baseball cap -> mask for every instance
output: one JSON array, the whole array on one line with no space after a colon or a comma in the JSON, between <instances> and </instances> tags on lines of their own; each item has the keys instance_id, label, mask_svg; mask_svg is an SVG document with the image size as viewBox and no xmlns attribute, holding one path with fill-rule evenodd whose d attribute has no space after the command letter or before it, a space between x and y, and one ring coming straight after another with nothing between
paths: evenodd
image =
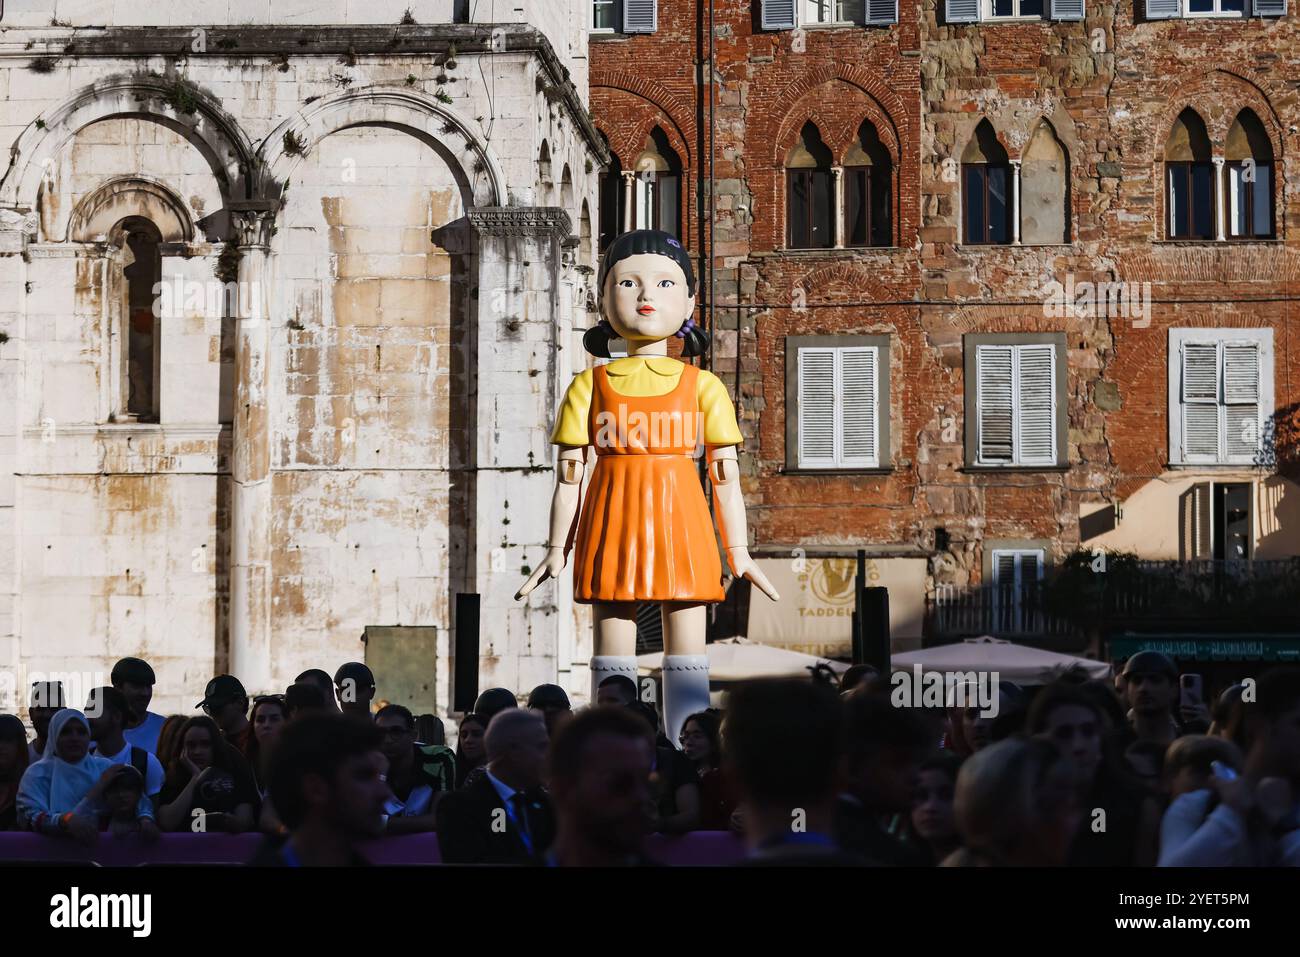
<instances>
[{"instance_id":1,"label":"baseball cap","mask_svg":"<svg viewBox=\"0 0 1300 957\"><path fill-rule=\"evenodd\" d=\"M241 682L234 675L219 675L210 680L206 686L204 699L197 704L195 708L202 708L206 705L222 704L246 696L246 692Z\"/></svg>"}]
</instances>

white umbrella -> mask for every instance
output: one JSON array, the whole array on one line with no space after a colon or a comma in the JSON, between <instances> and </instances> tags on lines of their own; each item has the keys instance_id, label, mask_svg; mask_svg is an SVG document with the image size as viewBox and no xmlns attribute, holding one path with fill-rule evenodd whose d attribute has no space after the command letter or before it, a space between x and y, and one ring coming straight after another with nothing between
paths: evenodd
<instances>
[{"instance_id":1,"label":"white umbrella","mask_svg":"<svg viewBox=\"0 0 1300 957\"><path fill-rule=\"evenodd\" d=\"M807 677L810 673L807 669L820 664L827 665L838 674L847 670L850 665L773 646L759 644L739 637L708 644L706 649L709 660L711 681L728 682L763 677ZM655 652L638 656L638 666L640 670L653 673L661 669L662 653Z\"/></svg>"},{"instance_id":2,"label":"white umbrella","mask_svg":"<svg viewBox=\"0 0 1300 957\"><path fill-rule=\"evenodd\" d=\"M924 671L952 672L997 672L1000 679L1024 685L1039 685L1048 683L1070 668L1082 668L1090 678L1106 678L1110 673L1110 665L1106 662L1072 656L1016 644L988 636L891 656L892 671L911 671L918 663Z\"/></svg>"}]
</instances>

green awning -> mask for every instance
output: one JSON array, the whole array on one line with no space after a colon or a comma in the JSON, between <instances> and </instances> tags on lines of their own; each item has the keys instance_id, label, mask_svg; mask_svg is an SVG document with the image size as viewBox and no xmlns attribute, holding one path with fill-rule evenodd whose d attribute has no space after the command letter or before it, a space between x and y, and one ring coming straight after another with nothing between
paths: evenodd
<instances>
[{"instance_id":1,"label":"green awning","mask_svg":"<svg viewBox=\"0 0 1300 957\"><path fill-rule=\"evenodd\" d=\"M1220 661L1300 662L1300 635L1288 634L1139 634L1127 633L1109 640L1108 656L1111 660L1126 658L1141 651L1157 651L1180 660Z\"/></svg>"}]
</instances>

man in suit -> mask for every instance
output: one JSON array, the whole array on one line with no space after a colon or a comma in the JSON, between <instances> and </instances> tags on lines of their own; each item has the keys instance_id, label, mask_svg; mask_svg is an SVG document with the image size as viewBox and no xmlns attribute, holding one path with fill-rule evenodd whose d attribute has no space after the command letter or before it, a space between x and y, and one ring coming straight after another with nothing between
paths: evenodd
<instances>
[{"instance_id":1,"label":"man in suit","mask_svg":"<svg viewBox=\"0 0 1300 957\"><path fill-rule=\"evenodd\" d=\"M452 864L538 864L554 839L555 821L551 800L541 787L549 740L541 712L510 707L493 717L484 736L487 755L486 774L459 790L448 794L437 805L436 816L442 860Z\"/></svg>"}]
</instances>

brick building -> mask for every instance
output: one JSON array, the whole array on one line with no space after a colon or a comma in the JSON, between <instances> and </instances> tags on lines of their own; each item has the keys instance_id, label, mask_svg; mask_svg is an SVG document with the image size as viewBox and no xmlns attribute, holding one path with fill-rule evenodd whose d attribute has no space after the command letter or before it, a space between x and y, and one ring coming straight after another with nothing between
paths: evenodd
<instances>
[{"instance_id":1,"label":"brick building","mask_svg":"<svg viewBox=\"0 0 1300 957\"><path fill-rule=\"evenodd\" d=\"M1291 10L1263 0L1137 0L1120 4L1059 0L593 2L590 72L592 113L614 156L601 193L601 230L668 222L698 251L715 295L700 307L716 336L711 368L734 387L746 437L743 461L755 548L792 605L780 612L754 603L747 618L750 636L843 650L852 595L849 554L866 549L870 582L889 585L895 649L986 632L1099 652L1097 623L1054 612L1044 581L1100 575L1128 600L1103 630L1178 634L1263 624L1271 599L1295 587L1300 541L1300 485L1296 485L1300 382L1293 300L1300 109L1290 77L1300 46ZM1184 594L1198 594L1194 626L1173 612ZM1253 595L1251 618L1224 595ZM1281 609L1281 630L1295 632L1294 610Z\"/></svg>"}]
</instances>

